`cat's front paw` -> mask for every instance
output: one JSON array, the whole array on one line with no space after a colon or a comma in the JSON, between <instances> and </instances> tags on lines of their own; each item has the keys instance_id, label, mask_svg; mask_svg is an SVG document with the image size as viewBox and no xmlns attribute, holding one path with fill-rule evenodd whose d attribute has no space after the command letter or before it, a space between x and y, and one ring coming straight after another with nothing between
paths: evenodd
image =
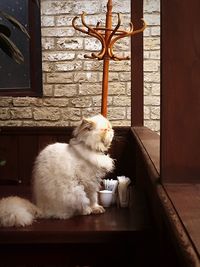
<instances>
[{"instance_id":1,"label":"cat's front paw","mask_svg":"<svg viewBox=\"0 0 200 267\"><path fill-rule=\"evenodd\" d=\"M104 207L98 204L97 204L93 206L92 209L92 214L100 214L105 212L105 209L103 208Z\"/></svg>"},{"instance_id":2,"label":"cat's front paw","mask_svg":"<svg viewBox=\"0 0 200 267\"><path fill-rule=\"evenodd\" d=\"M88 206L89 207L84 208L82 211L82 215L90 215L92 212L92 208Z\"/></svg>"}]
</instances>

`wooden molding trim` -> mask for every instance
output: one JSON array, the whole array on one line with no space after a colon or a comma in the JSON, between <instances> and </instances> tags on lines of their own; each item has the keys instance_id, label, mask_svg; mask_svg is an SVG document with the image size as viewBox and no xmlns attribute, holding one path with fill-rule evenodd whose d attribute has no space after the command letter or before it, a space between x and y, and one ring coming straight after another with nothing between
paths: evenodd
<instances>
[{"instance_id":1,"label":"wooden molding trim","mask_svg":"<svg viewBox=\"0 0 200 267\"><path fill-rule=\"evenodd\" d=\"M145 168L147 168L148 177L144 177L149 181L145 181L147 193L154 197L154 199L150 198L152 202L151 205L154 206L155 216L164 218L164 221L169 231L168 233L171 235L178 253L180 260L183 264L183 266L192 267L199 267L200 263L198 247L198 237L195 237L196 245L192 237L196 232L198 236L198 228L193 224L191 228L187 228L187 219L183 218L184 213L187 208L187 206L183 212L176 204L178 203L176 199L176 195L173 188L182 185L176 183L168 185L162 185L160 178L160 138L158 134L145 127L132 127L131 130L136 143L139 148L141 153L144 160ZM189 212L191 213L190 219L192 215L195 210ZM178 197L181 198L181 192ZM161 227L159 224L157 228ZM191 184L190 188L193 188Z\"/></svg>"}]
</instances>

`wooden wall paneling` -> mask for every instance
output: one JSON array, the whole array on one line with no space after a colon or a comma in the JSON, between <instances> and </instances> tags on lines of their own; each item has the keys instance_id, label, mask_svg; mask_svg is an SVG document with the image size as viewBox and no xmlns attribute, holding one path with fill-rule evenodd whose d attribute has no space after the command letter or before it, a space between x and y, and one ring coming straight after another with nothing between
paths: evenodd
<instances>
[{"instance_id":1,"label":"wooden wall paneling","mask_svg":"<svg viewBox=\"0 0 200 267\"><path fill-rule=\"evenodd\" d=\"M57 139L55 135L45 134L46 135L42 134L40 135L38 135L38 153L48 145L57 142Z\"/></svg>"},{"instance_id":2,"label":"wooden wall paneling","mask_svg":"<svg viewBox=\"0 0 200 267\"><path fill-rule=\"evenodd\" d=\"M5 160L5 164L4 166L0 166L0 184L3 184L7 179L7 182L13 184L17 184L19 179L18 158L19 160L18 153L18 136L15 136L10 135L6 136L1 136L0 143L0 160Z\"/></svg>"},{"instance_id":3,"label":"wooden wall paneling","mask_svg":"<svg viewBox=\"0 0 200 267\"><path fill-rule=\"evenodd\" d=\"M65 143L69 143L70 139L74 136L72 134L74 127L65 127L64 129L63 127L62 133L61 131L58 135L57 133L57 142Z\"/></svg>"},{"instance_id":4,"label":"wooden wall paneling","mask_svg":"<svg viewBox=\"0 0 200 267\"><path fill-rule=\"evenodd\" d=\"M143 124L143 34L141 33L135 35L131 37L131 126L142 126ZM131 21L133 22L135 29L140 28L142 23L141 18L143 18L143 0L139 1L137 1L131 0Z\"/></svg>"},{"instance_id":5,"label":"wooden wall paneling","mask_svg":"<svg viewBox=\"0 0 200 267\"><path fill-rule=\"evenodd\" d=\"M69 143L69 141L72 137L72 135L73 127L51 127L46 127L48 128L39 129L41 130L35 133L38 135L38 152L40 151L48 145L56 142Z\"/></svg>"},{"instance_id":6,"label":"wooden wall paneling","mask_svg":"<svg viewBox=\"0 0 200 267\"><path fill-rule=\"evenodd\" d=\"M64 143L69 143L70 140L72 136L71 135L71 134L67 135L60 135L56 137L57 142Z\"/></svg>"},{"instance_id":7,"label":"wooden wall paneling","mask_svg":"<svg viewBox=\"0 0 200 267\"><path fill-rule=\"evenodd\" d=\"M134 175L134 171L133 164L134 166L135 154L132 152L134 151L130 141L130 133L131 132L127 133L124 139L118 140L117 139L116 148L116 155L115 155L117 158L117 176L124 175L132 179L135 178Z\"/></svg>"},{"instance_id":8,"label":"wooden wall paneling","mask_svg":"<svg viewBox=\"0 0 200 267\"><path fill-rule=\"evenodd\" d=\"M161 174L163 182L200 182L200 155L199 151L200 145L200 53L200 36L199 32L200 24L199 16L200 4L200 0L186 1L188 0L180 1L177 0L173 1L163 0L161 9L162 15L161 57L162 61L161 78L161 88L162 86L161 96Z\"/></svg>"},{"instance_id":9,"label":"wooden wall paneling","mask_svg":"<svg viewBox=\"0 0 200 267\"><path fill-rule=\"evenodd\" d=\"M63 128L51 127L42 127L38 128L34 127L30 128L22 127L11 127L9 128L2 128L3 135L0 136L0 159L9 158L8 165L4 167L0 167L0 175L5 177L6 181L5 184L8 184L8 180L12 179L12 183L22 183L22 185L29 185L32 174L33 165L36 157L41 150L49 144L57 142L69 142L69 140L72 136L72 127ZM111 178L116 178L117 175L124 175L128 176L133 177L133 173L132 162L134 162L134 159L132 155L132 148L130 145L130 127L114 127L115 133L114 139L109 152L112 158L116 160L116 167L113 173L108 176Z\"/></svg>"},{"instance_id":10,"label":"wooden wall paneling","mask_svg":"<svg viewBox=\"0 0 200 267\"><path fill-rule=\"evenodd\" d=\"M127 167L129 162L129 158L128 156L130 151L129 150L129 145L130 141L128 137L129 135L130 128L128 127L114 127L114 138L112 142L111 146L108 152L108 153L115 161L115 167L114 171L110 174L108 174L107 178L112 178L116 179L117 176L122 175L127 175L128 177L130 166L129 168Z\"/></svg>"},{"instance_id":11,"label":"wooden wall paneling","mask_svg":"<svg viewBox=\"0 0 200 267\"><path fill-rule=\"evenodd\" d=\"M23 184L30 185L31 178L32 174L33 165L38 152L37 144L38 144L37 140L37 136L31 135L19 135L19 159L18 157L19 163L19 178L21 183Z\"/></svg>"}]
</instances>

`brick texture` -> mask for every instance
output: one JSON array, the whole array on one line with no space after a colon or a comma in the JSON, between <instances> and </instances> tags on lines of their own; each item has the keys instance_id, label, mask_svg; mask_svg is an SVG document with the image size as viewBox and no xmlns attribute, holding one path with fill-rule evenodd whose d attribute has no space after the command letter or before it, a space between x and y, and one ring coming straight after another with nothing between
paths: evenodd
<instances>
[{"instance_id":1,"label":"brick texture","mask_svg":"<svg viewBox=\"0 0 200 267\"><path fill-rule=\"evenodd\" d=\"M74 16L79 15L84 11L87 13L86 22L94 26L99 19L104 24L107 0L97 1L99 0L41 0L42 53L43 71L43 98L23 97L1 97L0 102L0 125L33 126L62 126L75 125L85 116L89 116L100 112L101 102L102 61L85 59L83 55L98 51L101 47L99 41L74 30L71 23ZM160 76L160 33L159 0L144 0L144 17L148 26L144 33L144 105L144 113L145 125L159 132ZM111 121L113 125L130 125L131 110L130 109L130 60L118 62L110 62L109 88L108 105L108 117ZM130 19L130 0L113 0L113 25L117 20L116 12L121 12L122 27L127 29ZM117 55L130 55L130 37L117 42L114 50ZM79 20L77 25L81 25Z\"/></svg>"}]
</instances>

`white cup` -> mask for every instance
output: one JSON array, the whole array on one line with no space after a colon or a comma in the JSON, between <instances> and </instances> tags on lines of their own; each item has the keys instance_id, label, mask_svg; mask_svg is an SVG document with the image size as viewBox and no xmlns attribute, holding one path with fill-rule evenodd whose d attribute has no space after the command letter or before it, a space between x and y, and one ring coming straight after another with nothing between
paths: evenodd
<instances>
[{"instance_id":1,"label":"white cup","mask_svg":"<svg viewBox=\"0 0 200 267\"><path fill-rule=\"evenodd\" d=\"M99 200L100 204L104 207L110 207L112 203L113 196L112 191L108 190L103 190L99 191Z\"/></svg>"}]
</instances>

